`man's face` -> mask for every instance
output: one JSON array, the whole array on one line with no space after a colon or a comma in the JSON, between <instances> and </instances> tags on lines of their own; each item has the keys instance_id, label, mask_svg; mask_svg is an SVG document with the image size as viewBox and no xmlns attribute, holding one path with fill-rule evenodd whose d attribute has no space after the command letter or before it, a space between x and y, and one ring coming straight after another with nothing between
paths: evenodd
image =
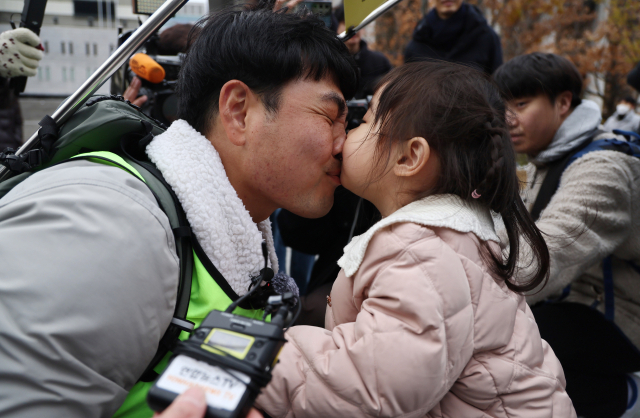
<instances>
[{"instance_id":1,"label":"man's face","mask_svg":"<svg viewBox=\"0 0 640 418\"><path fill-rule=\"evenodd\" d=\"M463 0L434 0L436 11L438 15L441 19L446 19L450 18L453 14L459 10L462 4Z\"/></svg>"},{"instance_id":2,"label":"man's face","mask_svg":"<svg viewBox=\"0 0 640 418\"><path fill-rule=\"evenodd\" d=\"M513 147L517 153L524 153L533 157L548 147L552 140L563 119L561 117L557 106L549 100L548 96L541 94L536 96L514 99L507 102L508 108L507 121L509 125Z\"/></svg>"},{"instance_id":3,"label":"man's face","mask_svg":"<svg viewBox=\"0 0 640 418\"><path fill-rule=\"evenodd\" d=\"M320 81L302 80L290 82L284 87L281 93L279 110L276 115L270 115L263 112L254 115L257 120L249 121L251 128L248 135L253 137L250 157L245 162L245 168L250 173L249 184L256 196L276 208L284 208L300 216L311 218L321 217L329 211L333 204L334 191L340 184L341 163L339 159L346 136L345 129L346 111L345 100L340 90L333 80L328 77Z\"/></svg>"}]
</instances>

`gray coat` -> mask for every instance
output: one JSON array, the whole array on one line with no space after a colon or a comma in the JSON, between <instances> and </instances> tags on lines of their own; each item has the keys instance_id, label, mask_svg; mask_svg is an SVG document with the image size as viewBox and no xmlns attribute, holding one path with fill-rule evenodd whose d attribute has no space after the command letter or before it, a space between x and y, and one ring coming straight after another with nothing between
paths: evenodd
<instances>
[{"instance_id":1,"label":"gray coat","mask_svg":"<svg viewBox=\"0 0 640 418\"><path fill-rule=\"evenodd\" d=\"M36 174L16 187L0 201L0 260L2 268L0 290L0 417L108 417L114 413L155 353L158 342L171 320L175 303L179 271L173 236L168 220L158 206L149 190L142 182L118 168L81 161L63 164Z\"/></svg>"}]
</instances>

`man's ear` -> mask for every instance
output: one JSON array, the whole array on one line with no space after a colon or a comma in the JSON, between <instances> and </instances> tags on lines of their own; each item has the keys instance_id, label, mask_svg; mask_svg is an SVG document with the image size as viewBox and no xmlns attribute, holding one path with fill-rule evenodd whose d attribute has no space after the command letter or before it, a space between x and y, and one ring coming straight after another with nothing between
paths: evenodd
<instances>
[{"instance_id":1,"label":"man's ear","mask_svg":"<svg viewBox=\"0 0 640 418\"><path fill-rule=\"evenodd\" d=\"M247 116L248 111L253 94L250 88L244 83L238 80L231 80L224 84L220 91L219 102L219 115L221 123L231 143L238 146L244 145L246 128Z\"/></svg>"},{"instance_id":2,"label":"man's ear","mask_svg":"<svg viewBox=\"0 0 640 418\"><path fill-rule=\"evenodd\" d=\"M557 96L555 102L556 107L559 113L559 117L565 117L571 110L571 103L573 98L573 94L569 91L564 91Z\"/></svg>"},{"instance_id":3,"label":"man's ear","mask_svg":"<svg viewBox=\"0 0 640 418\"><path fill-rule=\"evenodd\" d=\"M395 175L401 177L410 177L419 173L424 167L429 159L431 154L428 142L423 137L415 137L401 144L400 150L393 168Z\"/></svg>"}]
</instances>

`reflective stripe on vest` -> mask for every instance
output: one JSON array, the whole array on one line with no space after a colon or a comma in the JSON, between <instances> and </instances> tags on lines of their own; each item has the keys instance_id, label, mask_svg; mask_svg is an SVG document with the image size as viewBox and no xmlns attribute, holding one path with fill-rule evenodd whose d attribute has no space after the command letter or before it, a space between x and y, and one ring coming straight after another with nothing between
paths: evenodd
<instances>
[{"instance_id":1,"label":"reflective stripe on vest","mask_svg":"<svg viewBox=\"0 0 640 418\"><path fill-rule=\"evenodd\" d=\"M190 300L186 319L195 323L195 328L199 327L201 323L210 311L215 310L223 311L233 302L225 292L221 289L194 252L194 261ZM147 393L154 382L138 382L133 387L123 403L113 416L120 418L124 417L131 418L151 418L154 412L149 408L146 399ZM72 159L86 159L93 162L114 166L128 171L143 181L144 179L137 170L116 154L109 152L91 152L74 156ZM249 318L262 319L264 310L248 310L238 307L232 313ZM156 372L160 373L166 368L171 352L154 368ZM179 335L179 340L186 340L190 335L184 331ZM149 362L152 357L154 353L150 353Z\"/></svg>"}]
</instances>

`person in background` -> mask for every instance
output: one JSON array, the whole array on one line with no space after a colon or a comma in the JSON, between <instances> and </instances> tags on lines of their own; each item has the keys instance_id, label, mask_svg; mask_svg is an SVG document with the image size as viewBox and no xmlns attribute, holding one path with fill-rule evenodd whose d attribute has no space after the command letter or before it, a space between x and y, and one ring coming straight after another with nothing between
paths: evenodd
<instances>
[{"instance_id":1,"label":"person in background","mask_svg":"<svg viewBox=\"0 0 640 418\"><path fill-rule=\"evenodd\" d=\"M429 59L439 59L472 65L490 75L503 63L502 49L499 36L488 24L482 13L476 6L467 4L461 0L432 0L434 6L423 18L418 24L405 51L405 62Z\"/></svg>"},{"instance_id":2,"label":"person in background","mask_svg":"<svg viewBox=\"0 0 640 418\"><path fill-rule=\"evenodd\" d=\"M361 37L360 31L349 39L345 43L349 51L354 58L360 70L361 82L357 92L354 97L356 99L362 99L373 94L373 91L378 80L384 75L392 69L391 63L385 55L377 51L370 50L366 42ZM340 5L334 12L338 22L338 34L344 32L346 28L345 23L344 5Z\"/></svg>"},{"instance_id":3,"label":"person in background","mask_svg":"<svg viewBox=\"0 0 640 418\"><path fill-rule=\"evenodd\" d=\"M608 131L619 130L635 132L640 132L640 115L635 113L636 101L633 97L628 96L621 100L620 100L616 107L616 111L607 119L603 126L603 129Z\"/></svg>"},{"instance_id":4,"label":"person in background","mask_svg":"<svg viewBox=\"0 0 640 418\"><path fill-rule=\"evenodd\" d=\"M39 62L43 57L42 47L38 36L30 30L25 28L13 29L0 34L0 153L6 148L18 149L22 142L22 119L17 93L10 87L10 80L14 77L24 76L31 77L36 75Z\"/></svg>"},{"instance_id":5,"label":"person in background","mask_svg":"<svg viewBox=\"0 0 640 418\"><path fill-rule=\"evenodd\" d=\"M525 204L549 245L551 258L549 282L527 296L543 339L547 341L562 363L567 382L567 390L580 417L591 418L640 417L640 404L637 400L639 378L633 373L640 370L640 280L637 269L640 264L640 175L640 159L614 150L598 150L581 155L567 167L567 160L594 140L612 138L613 134L599 130L601 111L596 102L580 99L584 80L572 62L562 56L538 52L514 58L499 68L493 76L508 103L511 142L516 152L528 154L531 164L525 166L526 177L521 194ZM537 267L534 261L524 256L517 269L519 279L527 279Z\"/></svg>"}]
</instances>

